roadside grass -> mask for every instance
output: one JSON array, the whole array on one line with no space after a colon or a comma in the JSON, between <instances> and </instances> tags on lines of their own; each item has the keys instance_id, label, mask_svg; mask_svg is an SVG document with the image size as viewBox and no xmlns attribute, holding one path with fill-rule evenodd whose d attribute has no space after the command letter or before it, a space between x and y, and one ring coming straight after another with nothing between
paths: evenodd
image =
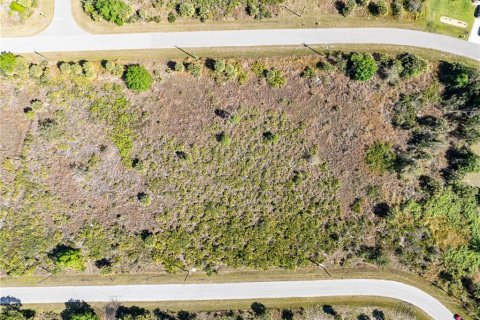
<instances>
[{"instance_id":1,"label":"roadside grass","mask_svg":"<svg viewBox=\"0 0 480 320\"><path fill-rule=\"evenodd\" d=\"M185 58L189 58L185 53L178 49L151 49L147 50L126 50L104 51L64 52L42 53L43 57L36 54L24 54L28 59L38 63L47 58L53 61L70 60L86 60L91 61L123 59L130 60L166 59ZM466 58L439 51L429 49L405 46L385 45L353 44L346 44L344 45L313 45L309 47L319 52L326 50L334 51L379 53L394 55L409 51L427 60L434 61L461 62L475 68L480 68L480 62ZM189 49L187 48L181 48L200 57L228 57L237 58L299 56L306 56L314 54L312 50L302 45L294 46L276 46L242 47L202 48Z\"/></svg>"},{"instance_id":2,"label":"roadside grass","mask_svg":"<svg viewBox=\"0 0 480 320\"><path fill-rule=\"evenodd\" d=\"M470 0L430 0L426 2L426 26L428 31L438 33L446 34L457 37L466 39L473 24L474 18L474 12L475 6L472 5ZM448 25L440 22L440 16L444 16L466 22L468 25L466 29L461 28Z\"/></svg>"},{"instance_id":3,"label":"roadside grass","mask_svg":"<svg viewBox=\"0 0 480 320\"><path fill-rule=\"evenodd\" d=\"M38 286L97 285L116 285L149 284L196 283L216 283L239 282L274 281L316 280L329 279L380 279L398 281L418 288L429 294L441 302L453 312L465 314L457 298L450 296L421 277L399 270L387 268L380 268L370 265L361 265L360 267L328 269L331 276L319 268L306 268L293 271L291 270L275 269L267 271L243 270L229 270L223 271L216 275L209 276L204 273L193 274L185 280L186 273L121 274L108 276L96 275L78 275L78 274L42 276L0 277L0 286L4 287L21 286Z\"/></svg>"},{"instance_id":4,"label":"roadside grass","mask_svg":"<svg viewBox=\"0 0 480 320\"><path fill-rule=\"evenodd\" d=\"M407 310L413 314L417 320L429 320L433 319L424 312L413 305L398 300L373 296L347 296L343 297L329 297L307 298L238 300L187 301L163 302L149 302L121 303L125 306L137 306L149 310L153 310L157 308L161 310L199 312L227 310L249 310L253 301L259 302L270 308L302 308L319 305L330 305L335 309L342 307L354 308L367 307L377 307L382 309L397 310ZM64 304L26 304L27 307L38 312L45 312L49 311L60 312L65 308ZM104 315L107 304L103 303L91 303L91 305L99 315Z\"/></svg>"},{"instance_id":5,"label":"roadside grass","mask_svg":"<svg viewBox=\"0 0 480 320\"><path fill-rule=\"evenodd\" d=\"M44 30L51 22L53 18L54 12L54 0L47 0L43 1L39 1L38 6L35 10L33 14L26 22L21 24L3 25L3 23L0 27L0 37L22 37L31 36L36 34Z\"/></svg>"}]
</instances>

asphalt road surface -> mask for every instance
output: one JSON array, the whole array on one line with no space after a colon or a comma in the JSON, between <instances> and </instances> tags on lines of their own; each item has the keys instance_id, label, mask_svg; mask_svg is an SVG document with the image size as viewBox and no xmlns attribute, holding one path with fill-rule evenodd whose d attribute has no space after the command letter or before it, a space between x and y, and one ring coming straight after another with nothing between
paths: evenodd
<instances>
[{"instance_id":1,"label":"asphalt road surface","mask_svg":"<svg viewBox=\"0 0 480 320\"><path fill-rule=\"evenodd\" d=\"M72 299L78 299L90 302L109 302L114 300L123 302L154 301L183 301L253 299L268 298L332 297L337 296L377 296L405 301L416 306L436 320L453 320L453 314L436 299L417 288L395 281L363 279L343 280L289 281L205 284L182 284L148 285L100 286L29 287L5 287L0 289L2 297L12 296L20 299L22 303L62 303Z\"/></svg>"},{"instance_id":2,"label":"asphalt road surface","mask_svg":"<svg viewBox=\"0 0 480 320\"><path fill-rule=\"evenodd\" d=\"M263 30L237 30L219 31L135 33L121 34L90 34L83 30L76 24L72 14L70 0L55 0L55 9L53 21L43 32L30 37L0 38L0 51L9 51L17 53L82 51L103 50L152 49L159 49L179 47L186 48L267 46L280 45L325 44L378 44L422 47L447 52L480 61L480 44L455 38L431 33L402 29L380 28L341 28L319 29L285 29Z\"/></svg>"}]
</instances>

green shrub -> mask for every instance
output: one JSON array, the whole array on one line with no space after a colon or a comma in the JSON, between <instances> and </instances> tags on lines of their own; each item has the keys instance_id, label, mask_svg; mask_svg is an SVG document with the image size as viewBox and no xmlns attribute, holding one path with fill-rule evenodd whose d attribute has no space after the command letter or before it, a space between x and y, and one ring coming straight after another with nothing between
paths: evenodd
<instances>
[{"instance_id":1,"label":"green shrub","mask_svg":"<svg viewBox=\"0 0 480 320\"><path fill-rule=\"evenodd\" d=\"M423 6L423 0L404 0L404 6L406 10L410 12L417 13L421 11Z\"/></svg>"},{"instance_id":2,"label":"green shrub","mask_svg":"<svg viewBox=\"0 0 480 320\"><path fill-rule=\"evenodd\" d=\"M176 16L175 12L171 11L171 13L170 11L167 17L167 21L170 23L174 23L176 20Z\"/></svg>"},{"instance_id":3,"label":"green shrub","mask_svg":"<svg viewBox=\"0 0 480 320\"><path fill-rule=\"evenodd\" d=\"M225 69L225 61L223 60L216 60L213 67L215 72L219 74L219 73L223 73Z\"/></svg>"},{"instance_id":4,"label":"green shrub","mask_svg":"<svg viewBox=\"0 0 480 320\"><path fill-rule=\"evenodd\" d=\"M462 180L466 173L473 172L478 172L480 169L480 157L475 154L467 147L463 146L458 148L453 148L448 152L449 168L449 172L454 176L450 177L456 180Z\"/></svg>"},{"instance_id":5,"label":"green shrub","mask_svg":"<svg viewBox=\"0 0 480 320\"><path fill-rule=\"evenodd\" d=\"M394 0L391 4L392 15L396 18L400 20L403 16L404 11L402 3L401 4L400 0Z\"/></svg>"},{"instance_id":6,"label":"green shrub","mask_svg":"<svg viewBox=\"0 0 480 320\"><path fill-rule=\"evenodd\" d=\"M463 246L457 249L451 249L446 252L444 256L444 263L449 273L459 279L464 277L471 276L478 272L480 265L480 252L470 249L465 246Z\"/></svg>"},{"instance_id":7,"label":"green shrub","mask_svg":"<svg viewBox=\"0 0 480 320\"><path fill-rule=\"evenodd\" d=\"M142 66L138 65L133 65L128 67L125 77L126 84L128 88L137 92L141 92L150 89L153 83L153 79L149 72Z\"/></svg>"},{"instance_id":8,"label":"green shrub","mask_svg":"<svg viewBox=\"0 0 480 320\"><path fill-rule=\"evenodd\" d=\"M354 0L347 0L347 1L343 6L341 9L341 14L346 17L348 16L353 12L357 5L357 2Z\"/></svg>"},{"instance_id":9,"label":"green shrub","mask_svg":"<svg viewBox=\"0 0 480 320\"><path fill-rule=\"evenodd\" d=\"M388 11L388 7L385 1L381 0L380 0L376 2L370 2L368 6L369 11L372 15L377 16L383 16L387 15Z\"/></svg>"},{"instance_id":10,"label":"green shrub","mask_svg":"<svg viewBox=\"0 0 480 320\"><path fill-rule=\"evenodd\" d=\"M29 73L30 77L36 79L40 79L40 78L43 74L43 69L41 66L34 64L32 64L29 69Z\"/></svg>"},{"instance_id":11,"label":"green shrub","mask_svg":"<svg viewBox=\"0 0 480 320\"><path fill-rule=\"evenodd\" d=\"M287 82L286 78L281 71L274 68L273 68L266 72L266 78L268 85L274 88L279 88L285 86Z\"/></svg>"},{"instance_id":12,"label":"green shrub","mask_svg":"<svg viewBox=\"0 0 480 320\"><path fill-rule=\"evenodd\" d=\"M365 200L362 198L356 198L353 203L352 203L350 207L353 212L357 213L361 213L364 205Z\"/></svg>"},{"instance_id":13,"label":"green shrub","mask_svg":"<svg viewBox=\"0 0 480 320\"><path fill-rule=\"evenodd\" d=\"M263 133L263 137L264 141L275 144L279 142L280 139L278 135L271 132L272 131L268 131Z\"/></svg>"},{"instance_id":14,"label":"green shrub","mask_svg":"<svg viewBox=\"0 0 480 320\"><path fill-rule=\"evenodd\" d=\"M86 77L91 78L96 77L97 73L96 67L94 63L92 62L87 62L84 62L82 66L83 72Z\"/></svg>"},{"instance_id":15,"label":"green shrub","mask_svg":"<svg viewBox=\"0 0 480 320\"><path fill-rule=\"evenodd\" d=\"M192 62L187 65L187 70L195 77L199 77L201 74L203 69L203 65L199 63Z\"/></svg>"},{"instance_id":16,"label":"green shrub","mask_svg":"<svg viewBox=\"0 0 480 320\"><path fill-rule=\"evenodd\" d=\"M20 12L18 13L23 14L25 12L26 8L20 4L19 3L18 1L12 1L10 4L9 8L13 11Z\"/></svg>"},{"instance_id":17,"label":"green shrub","mask_svg":"<svg viewBox=\"0 0 480 320\"><path fill-rule=\"evenodd\" d=\"M49 118L45 119L39 120L38 125L41 138L42 137L48 141L50 141L58 139L63 136L64 132L64 130L57 120Z\"/></svg>"},{"instance_id":18,"label":"green shrub","mask_svg":"<svg viewBox=\"0 0 480 320\"><path fill-rule=\"evenodd\" d=\"M77 62L73 62L75 63L70 63L71 74L75 76L79 76L83 75L83 70L82 66Z\"/></svg>"},{"instance_id":19,"label":"green shrub","mask_svg":"<svg viewBox=\"0 0 480 320\"><path fill-rule=\"evenodd\" d=\"M252 64L251 69L252 72L259 77L261 77L265 76L267 70L265 64L259 61L256 61L256 62Z\"/></svg>"},{"instance_id":20,"label":"green shrub","mask_svg":"<svg viewBox=\"0 0 480 320\"><path fill-rule=\"evenodd\" d=\"M32 100L30 105L33 111L39 111L43 106L43 105L42 101L38 100Z\"/></svg>"},{"instance_id":21,"label":"green shrub","mask_svg":"<svg viewBox=\"0 0 480 320\"><path fill-rule=\"evenodd\" d=\"M312 67L308 66L304 69L304 70L301 75L304 78L311 79L316 77L317 75L315 71Z\"/></svg>"},{"instance_id":22,"label":"green shrub","mask_svg":"<svg viewBox=\"0 0 480 320\"><path fill-rule=\"evenodd\" d=\"M221 132L216 136L216 140L223 145L228 147L231 143L231 139L225 132Z\"/></svg>"},{"instance_id":23,"label":"green shrub","mask_svg":"<svg viewBox=\"0 0 480 320\"><path fill-rule=\"evenodd\" d=\"M392 124L397 127L399 127L406 130L411 129L416 126L417 122L417 114L419 110L423 108L424 102L420 95L414 94L412 95L401 95L399 101L395 103L393 111Z\"/></svg>"},{"instance_id":24,"label":"green shrub","mask_svg":"<svg viewBox=\"0 0 480 320\"><path fill-rule=\"evenodd\" d=\"M238 77L238 74L239 72L237 68L234 64L230 63L227 63L225 66L224 73L225 77L229 80L233 79Z\"/></svg>"},{"instance_id":25,"label":"green shrub","mask_svg":"<svg viewBox=\"0 0 480 320\"><path fill-rule=\"evenodd\" d=\"M476 114L472 116L468 116L460 125L458 131L459 136L463 139L464 139L469 143L473 144L479 142L480 140L480 114L476 113L478 114Z\"/></svg>"},{"instance_id":26,"label":"green shrub","mask_svg":"<svg viewBox=\"0 0 480 320\"><path fill-rule=\"evenodd\" d=\"M147 206L151 204L151 198L149 194L142 192L137 194L137 199L142 205Z\"/></svg>"},{"instance_id":27,"label":"green shrub","mask_svg":"<svg viewBox=\"0 0 480 320\"><path fill-rule=\"evenodd\" d=\"M392 148L392 144L387 142L375 141L367 150L365 156L365 163L369 166L371 170L379 173L383 173L394 170L395 163L396 159L396 155Z\"/></svg>"},{"instance_id":28,"label":"green shrub","mask_svg":"<svg viewBox=\"0 0 480 320\"><path fill-rule=\"evenodd\" d=\"M190 3L182 3L178 5L178 12L180 16L185 17L193 17L195 14L195 7Z\"/></svg>"},{"instance_id":29,"label":"green shrub","mask_svg":"<svg viewBox=\"0 0 480 320\"><path fill-rule=\"evenodd\" d=\"M401 78L409 78L418 76L425 72L428 68L428 65L426 61L411 53L405 53L398 58L401 63L403 68L400 74Z\"/></svg>"},{"instance_id":30,"label":"green shrub","mask_svg":"<svg viewBox=\"0 0 480 320\"><path fill-rule=\"evenodd\" d=\"M13 53L7 52L2 52L0 55L0 70L3 74L7 75L11 75L14 71L16 64L17 59L15 55Z\"/></svg>"},{"instance_id":31,"label":"green shrub","mask_svg":"<svg viewBox=\"0 0 480 320\"><path fill-rule=\"evenodd\" d=\"M353 53L350 58L351 68L352 69L351 74L352 79L361 81L365 81L370 79L374 76L378 69L377 63L371 54L361 53Z\"/></svg>"},{"instance_id":32,"label":"green shrub","mask_svg":"<svg viewBox=\"0 0 480 320\"><path fill-rule=\"evenodd\" d=\"M63 269L73 269L81 271L85 270L85 264L82 257L79 249L72 248L67 246L60 245L53 251L52 257L54 261L56 266Z\"/></svg>"},{"instance_id":33,"label":"green shrub","mask_svg":"<svg viewBox=\"0 0 480 320\"><path fill-rule=\"evenodd\" d=\"M183 62L175 62L174 69L174 70L178 72L182 72L185 71L185 66Z\"/></svg>"}]
</instances>

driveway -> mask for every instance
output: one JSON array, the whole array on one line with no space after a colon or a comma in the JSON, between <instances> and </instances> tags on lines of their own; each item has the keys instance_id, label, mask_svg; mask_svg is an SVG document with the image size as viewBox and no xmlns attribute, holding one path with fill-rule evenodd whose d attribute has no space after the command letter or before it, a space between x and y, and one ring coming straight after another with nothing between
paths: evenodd
<instances>
[{"instance_id":1,"label":"driveway","mask_svg":"<svg viewBox=\"0 0 480 320\"><path fill-rule=\"evenodd\" d=\"M113 300L124 302L171 301L229 300L242 299L282 298L324 297L347 296L376 296L401 300L416 306L436 320L453 320L453 314L436 299L417 288L399 282L383 280L361 279L340 280L292 281L234 283L204 284L177 284L155 285L103 286L29 287L6 287L1 289L1 296L12 296L20 299L22 303L62 303L72 299L78 299L90 302L109 302Z\"/></svg>"},{"instance_id":2,"label":"driveway","mask_svg":"<svg viewBox=\"0 0 480 320\"><path fill-rule=\"evenodd\" d=\"M468 41L476 44L480 45L480 34L479 36L480 28L480 17L476 18L475 17L474 23L471 30Z\"/></svg>"}]
</instances>

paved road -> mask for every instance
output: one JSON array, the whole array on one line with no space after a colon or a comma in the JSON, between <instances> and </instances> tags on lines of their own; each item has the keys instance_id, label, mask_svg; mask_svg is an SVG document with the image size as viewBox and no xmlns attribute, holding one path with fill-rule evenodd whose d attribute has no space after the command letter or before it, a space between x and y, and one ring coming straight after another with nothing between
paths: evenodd
<instances>
[{"instance_id":1,"label":"paved road","mask_svg":"<svg viewBox=\"0 0 480 320\"><path fill-rule=\"evenodd\" d=\"M109 286L43 287L7 287L1 289L1 296L11 296L21 299L22 303L62 303L72 298L84 300L88 302L108 302L114 300L126 302L145 301L178 301L251 299L268 298L313 297L338 296L379 296L401 300L413 304L431 316L434 320L453 320L453 314L437 300L419 289L399 282L380 280L351 279L347 280L288 281L270 282L257 282L210 284L183 284L149 285Z\"/></svg>"},{"instance_id":2,"label":"paved road","mask_svg":"<svg viewBox=\"0 0 480 320\"><path fill-rule=\"evenodd\" d=\"M81 51L105 50L144 49L158 49L180 47L187 48L210 47L266 46L277 45L326 44L379 44L421 47L443 51L477 60L480 60L480 44L441 35L411 30L384 28L342 28L320 29L286 29L264 30L236 30L220 31L133 33L127 34L90 34L81 29L73 20L70 0L55 0L55 10L53 22L46 30L37 35L26 38L0 38L0 51L9 51L17 53Z\"/></svg>"}]
</instances>

